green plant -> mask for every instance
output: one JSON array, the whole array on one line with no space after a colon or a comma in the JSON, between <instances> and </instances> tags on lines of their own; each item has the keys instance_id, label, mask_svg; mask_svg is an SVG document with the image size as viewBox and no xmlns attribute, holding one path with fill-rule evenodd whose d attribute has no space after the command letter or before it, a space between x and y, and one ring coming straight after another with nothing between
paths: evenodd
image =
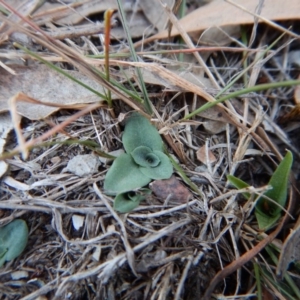
<instances>
[{"instance_id":1,"label":"green plant","mask_svg":"<svg viewBox=\"0 0 300 300\"><path fill-rule=\"evenodd\" d=\"M286 155L274 172L268 184L272 188L264 193L260 198L256 199L255 214L260 230L266 230L272 227L279 218L280 218L282 209L285 205L287 196L288 182L289 176L291 169L293 161L293 157L291 152L288 150ZM235 186L236 188L240 189L250 186L240 179L232 175L228 175L227 178L231 184ZM251 195L248 193L242 193L248 200Z\"/></svg>"},{"instance_id":2,"label":"green plant","mask_svg":"<svg viewBox=\"0 0 300 300\"><path fill-rule=\"evenodd\" d=\"M280 218L282 209L286 203L289 177L293 161L293 157L291 152L287 150L287 153L272 175L268 184L272 188L268 190L261 196L254 198L256 202L255 210L255 214L258 224L260 230L267 230L274 226L277 220ZM278 291L288 299L295 299L293 295L294 293L299 300L300 291L290 275L287 272L284 277L285 281L277 281L276 276L272 273L271 268L266 268L262 265L261 267L255 260L254 266L257 288L257 293L258 299L262 299L262 280L267 285L271 284L274 288L275 285ZM270 257L276 267L278 263L278 259L275 252L279 250L273 245L265 248L269 256L264 257L265 261L269 261ZM249 185L243 181L229 174L227 177L230 183L239 189L248 187ZM250 199L251 195L249 192L244 192L243 195L246 199ZM257 238L262 239L260 235Z\"/></svg>"},{"instance_id":3,"label":"green plant","mask_svg":"<svg viewBox=\"0 0 300 300\"><path fill-rule=\"evenodd\" d=\"M118 195L115 200L115 209L119 211L117 203L122 199L122 203L126 200L133 203L128 204L128 206L136 207L143 197L137 197L132 194L125 194L138 189L146 185L153 179L166 179L170 178L173 172L173 167L168 157L164 152L163 142L155 127L144 117L138 113L134 113L127 120L122 140L126 152L115 159L105 178L104 185L105 193L113 195Z\"/></svg>"},{"instance_id":4,"label":"green plant","mask_svg":"<svg viewBox=\"0 0 300 300\"><path fill-rule=\"evenodd\" d=\"M6 261L10 261L14 259L20 255L26 247L28 239L28 228L26 222L20 219L16 219L10 223L0 228L0 268Z\"/></svg>"},{"instance_id":5,"label":"green plant","mask_svg":"<svg viewBox=\"0 0 300 300\"><path fill-rule=\"evenodd\" d=\"M114 209L119 212L122 213L127 213L131 211L138 206L141 201L145 199L146 195L151 193L151 190L147 189L142 189L137 192L133 191L131 191L119 194L115 197L114 202Z\"/></svg>"}]
</instances>

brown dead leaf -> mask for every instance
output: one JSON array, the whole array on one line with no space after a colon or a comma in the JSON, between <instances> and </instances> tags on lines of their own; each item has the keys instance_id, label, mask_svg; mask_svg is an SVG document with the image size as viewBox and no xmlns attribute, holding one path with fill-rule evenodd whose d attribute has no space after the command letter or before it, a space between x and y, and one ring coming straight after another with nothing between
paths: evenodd
<instances>
[{"instance_id":1,"label":"brown dead leaf","mask_svg":"<svg viewBox=\"0 0 300 300\"><path fill-rule=\"evenodd\" d=\"M203 122L203 126L207 133L212 134L217 134L222 132L226 130L226 123L218 121L212 120L207 120L209 121Z\"/></svg>"},{"instance_id":2,"label":"brown dead leaf","mask_svg":"<svg viewBox=\"0 0 300 300\"><path fill-rule=\"evenodd\" d=\"M101 1L95 0L85 1L81 3L74 3L67 6L65 5L59 5L52 3L45 3L33 16L33 20L41 25L46 23L55 21L56 24L69 26L81 23L87 18L92 15L99 15L109 9L117 11L118 7L116 0L105 0ZM135 5L133 0L128 1L123 1L123 7L126 13L126 18L130 34L132 38L137 38L146 35L148 36L154 33L154 29L144 15L138 5L136 10L134 10ZM111 39L121 39L125 37L124 31L120 23L115 22L113 24L119 26L111 28Z\"/></svg>"},{"instance_id":3,"label":"brown dead leaf","mask_svg":"<svg viewBox=\"0 0 300 300\"><path fill-rule=\"evenodd\" d=\"M212 89L214 88L211 82L208 78L204 77L204 73L202 69L203 68L193 67L187 69L189 70L183 69L179 69L178 66L175 70L174 66L168 66L167 69L171 71L175 74L183 78L189 82L194 84L202 88L207 89Z\"/></svg>"},{"instance_id":4,"label":"brown dead leaf","mask_svg":"<svg viewBox=\"0 0 300 300\"><path fill-rule=\"evenodd\" d=\"M168 22L168 18L166 13L159 2L160 1L139 0L139 5L142 9L147 19L154 27L160 31L166 28L166 26ZM175 0L164 0L165 4L172 9L174 5Z\"/></svg>"},{"instance_id":5,"label":"brown dead leaf","mask_svg":"<svg viewBox=\"0 0 300 300\"><path fill-rule=\"evenodd\" d=\"M165 80L161 77L158 76L149 70L143 69L141 69L142 76L145 83L150 84L164 86L165 88L177 91L178 89L179 88L174 85L170 84L167 80ZM123 76L124 79L136 79L136 69L134 68L129 68L126 70L122 70L122 71L119 76Z\"/></svg>"},{"instance_id":6,"label":"brown dead leaf","mask_svg":"<svg viewBox=\"0 0 300 300\"><path fill-rule=\"evenodd\" d=\"M1 114L0 115L0 157L3 152L6 141L6 139L9 133L13 128L11 120L11 117L9 113L3 113ZM4 161L0 161L0 178L4 175L8 168L8 164Z\"/></svg>"},{"instance_id":7,"label":"brown dead leaf","mask_svg":"<svg viewBox=\"0 0 300 300\"><path fill-rule=\"evenodd\" d=\"M199 37L199 32L192 32L191 31L190 36L196 43L201 42L202 44L224 46L230 44L233 40L234 38L238 38L240 35L241 30L240 29L240 25L227 25L223 27L211 27L206 29L201 35L201 37ZM209 53L205 53L208 57Z\"/></svg>"},{"instance_id":8,"label":"brown dead leaf","mask_svg":"<svg viewBox=\"0 0 300 300\"><path fill-rule=\"evenodd\" d=\"M179 22L185 32L189 33L202 31L212 27L221 27L231 25L250 24L254 24L254 16L222 0L214 0L208 4L197 9L180 20ZM261 14L265 19L277 21L283 20L300 19L300 4L300 0L289 0L287 5L283 5L281 0L265 0L264 3ZM236 0L235 3L242 6L254 14L258 3L257 0ZM168 37L168 30L164 30L148 39L143 41L144 43L159 39L164 39ZM171 36L175 36L179 34L178 30L173 27L171 34ZM263 22L260 18L258 21Z\"/></svg>"},{"instance_id":9,"label":"brown dead leaf","mask_svg":"<svg viewBox=\"0 0 300 300\"><path fill-rule=\"evenodd\" d=\"M129 31L131 38L137 38L143 36L148 36L154 33L155 31L142 12L130 12L126 14L126 18L128 26ZM119 26L120 27L112 28L111 31L111 38L114 39L121 39L125 37L126 36L123 27Z\"/></svg>"},{"instance_id":10,"label":"brown dead leaf","mask_svg":"<svg viewBox=\"0 0 300 300\"><path fill-rule=\"evenodd\" d=\"M212 88L212 86L209 79L204 77L195 67L190 70L179 70L180 66L173 66L166 68L176 75L181 77L194 84L203 88ZM142 74L144 82L150 84L163 86L167 89L174 91L181 91L182 89L176 85L172 84L167 80L151 71L146 69L141 69ZM136 77L136 72L135 68L130 68L126 70L122 70L121 77L123 74L127 75L123 78L130 79Z\"/></svg>"},{"instance_id":11,"label":"brown dead leaf","mask_svg":"<svg viewBox=\"0 0 300 300\"><path fill-rule=\"evenodd\" d=\"M290 263L296 261L300 261L300 226L291 231L289 235L286 239L282 248L278 263L276 272L277 276L283 277Z\"/></svg>"},{"instance_id":12,"label":"brown dead leaf","mask_svg":"<svg viewBox=\"0 0 300 300\"><path fill-rule=\"evenodd\" d=\"M157 197L162 200L166 200L168 197L168 200L174 203L179 203L177 204L186 203L192 196L192 195L186 187L174 176L173 175L170 179L164 180L157 180L153 181L150 185L150 188Z\"/></svg>"},{"instance_id":13,"label":"brown dead leaf","mask_svg":"<svg viewBox=\"0 0 300 300\"><path fill-rule=\"evenodd\" d=\"M83 20L90 15L104 12L105 10L110 9L116 10L118 8L116 0L101 0L103 1L95 0L90 1L84 1L71 3L67 5L63 5L56 3L51 3L47 1L33 14L32 19L38 23L55 22L62 25L71 25L77 24Z\"/></svg>"},{"instance_id":14,"label":"brown dead leaf","mask_svg":"<svg viewBox=\"0 0 300 300\"><path fill-rule=\"evenodd\" d=\"M220 122L226 123L230 123L228 117L221 108L217 106L214 106L196 115L203 118L213 120ZM197 97L197 107L200 107L207 103L208 102L199 97ZM191 108L190 111L192 110Z\"/></svg>"},{"instance_id":15,"label":"brown dead leaf","mask_svg":"<svg viewBox=\"0 0 300 300\"><path fill-rule=\"evenodd\" d=\"M96 16L100 18L106 10L111 9L115 11L117 16L118 5L115 0L105 0L101 1L95 0L84 1L68 4L70 5L62 5L55 3L44 3L38 11L33 14L32 19L33 20L40 25L55 22L55 24L63 25L68 25L69 32L77 31L70 25L80 24L86 27L91 24L86 21L91 16ZM154 33L154 29L146 18L139 6L135 6L134 1L130 0L131 1L123 1L123 7L126 14L126 18L130 34L132 38L137 38L143 36L148 36ZM124 31L120 23L113 18L112 22L111 37L113 39L121 39L125 37ZM57 31L60 35L61 28L57 29ZM56 32L49 34L55 36ZM96 25L101 28L101 23ZM103 19L99 19L100 23Z\"/></svg>"},{"instance_id":16,"label":"brown dead leaf","mask_svg":"<svg viewBox=\"0 0 300 300\"><path fill-rule=\"evenodd\" d=\"M197 154L197 159L204 164L212 164L216 162L217 160L212 151L208 149L208 152L209 153L206 154L206 148L205 146L201 146L203 147L199 148L196 154ZM208 157L206 156L208 154Z\"/></svg>"},{"instance_id":17,"label":"brown dead leaf","mask_svg":"<svg viewBox=\"0 0 300 300\"><path fill-rule=\"evenodd\" d=\"M0 84L1 88L0 93L0 112L9 111L9 100L18 93L21 92L32 98L45 102L66 105L70 104L70 109L73 105L80 104L84 104L96 102L101 100L98 96L64 76L44 65L37 65L33 66L10 66L18 75L12 75L5 71L0 72ZM32 120L41 119L60 109L57 107L53 107L35 104L18 102L17 107L17 112L22 115ZM104 95L104 88L97 82L90 79L76 71L66 71L72 76Z\"/></svg>"},{"instance_id":18,"label":"brown dead leaf","mask_svg":"<svg viewBox=\"0 0 300 300\"><path fill-rule=\"evenodd\" d=\"M262 299L267 300L275 300L276 298L276 296L264 286L263 285L262 295Z\"/></svg>"}]
</instances>

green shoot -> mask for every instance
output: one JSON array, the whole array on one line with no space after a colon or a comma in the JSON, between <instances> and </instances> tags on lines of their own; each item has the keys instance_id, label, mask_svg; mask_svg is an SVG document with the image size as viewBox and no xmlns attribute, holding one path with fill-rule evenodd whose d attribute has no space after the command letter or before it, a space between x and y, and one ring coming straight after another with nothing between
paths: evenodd
<instances>
[{"instance_id":1,"label":"green shoot","mask_svg":"<svg viewBox=\"0 0 300 300\"><path fill-rule=\"evenodd\" d=\"M293 157L291 152L287 150L287 154L278 166L272 176L268 184L273 188L265 192L265 193L260 199L256 199L257 203L255 209L255 213L258 223L260 230L266 230L272 227L279 218L280 218L282 209L285 205L287 197L288 183L289 176L291 169L293 161ZM232 185L239 189L244 188L249 185L238 178L228 174L227 178ZM250 195L248 193L244 193L244 195L248 200ZM269 201L268 198L269 198L275 201L275 203Z\"/></svg>"}]
</instances>

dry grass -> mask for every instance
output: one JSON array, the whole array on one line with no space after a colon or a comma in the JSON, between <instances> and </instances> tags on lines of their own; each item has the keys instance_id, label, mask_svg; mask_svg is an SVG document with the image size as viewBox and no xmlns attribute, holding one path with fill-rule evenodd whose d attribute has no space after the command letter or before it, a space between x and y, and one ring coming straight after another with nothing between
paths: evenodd
<instances>
[{"instance_id":1,"label":"dry grass","mask_svg":"<svg viewBox=\"0 0 300 300\"><path fill-rule=\"evenodd\" d=\"M131 89L119 67L127 68L138 67L164 82L163 86L145 81L154 111L152 120L163 135L168 150L179 163L185 174L198 189L185 185L193 195L188 202L176 203L150 195L139 207L129 214L118 214L112 209L113 199L104 194L102 187L109 164L102 164L96 174L82 178L68 172L65 168L69 160L79 154L92 153L87 147L75 143L71 145L58 143L47 147L36 147L29 152L26 161L16 154L6 159L10 167L8 175L16 181L11 184L4 177L0 183L0 225L5 224L18 217L26 220L30 231L28 245L20 257L4 265L0 270L0 299L201 299L217 272L257 245L259 232L253 213L253 203L243 199L241 193L228 186L226 175L233 174L255 186L251 191L258 194L262 193L275 166L287 147L295 152L294 175L297 181L299 174L299 143L297 138L298 122L279 124L278 120L293 106L293 88L284 88L246 95L220 105L211 110L212 118L226 122L223 132L209 133L205 126L210 125L205 113L186 120L181 119L206 102L214 101L214 96L245 68L242 53L215 47L206 63L196 55L197 64L178 61L176 54L142 55L144 62L133 62L126 58L111 60L111 76ZM6 151L12 153L16 149L24 154L27 146L45 141L58 142L71 139L96 141L102 151L108 152L122 148L121 137L124 114L134 110L143 111L143 106L97 75L91 67L103 70L104 59L86 58L82 53L98 53L104 49L91 36L79 38L71 36L65 43L57 40L55 35L38 34L40 24L30 27L21 26L13 20L7 20L6 33L22 32L35 41L31 50L39 50L39 55L54 63L59 61L61 67L74 68L93 79L116 95L112 110L101 104L84 105L85 112L63 109L43 120L22 120L20 134L25 140L20 148L13 133L6 142ZM230 90L239 90L245 83L250 87L260 82L275 82L296 78L298 72L289 61L289 53L300 43L285 35L265 57L258 58L263 48L282 34L261 24L256 30L256 36L251 51L247 52L248 65L254 64ZM250 299L257 291L251 262L222 279L213 291L214 295L234 295L239 299ZM29 65L37 62L22 51L13 49L13 38L9 35L2 41L0 57L5 65L24 58ZM202 164L197 159L197 150L204 145L218 158L214 164ZM167 50L177 46L171 43L157 43L145 46L150 50ZM275 267L261 252L254 260L271 269ZM271 283L264 288L264 295L277 295L278 299L283 297ZM74 215L84 216L83 226L77 231L71 222ZM280 246L288 231L284 229L276 242ZM11 278L15 271L24 271L23 277L16 279ZM207 88L196 82L209 79L213 79ZM111 52L121 51L121 43L115 42ZM132 83L140 95L138 83L133 76ZM184 182L180 172L175 172L176 177ZM295 222L290 220L286 228L292 228ZM299 276L295 270L293 277L299 283ZM204 75L198 76L202 71L201 64L205 64ZM298 208L292 213L298 218ZM48 135L51 127L55 135ZM31 189L22 188L22 183ZM295 199L300 197L296 190Z\"/></svg>"}]
</instances>

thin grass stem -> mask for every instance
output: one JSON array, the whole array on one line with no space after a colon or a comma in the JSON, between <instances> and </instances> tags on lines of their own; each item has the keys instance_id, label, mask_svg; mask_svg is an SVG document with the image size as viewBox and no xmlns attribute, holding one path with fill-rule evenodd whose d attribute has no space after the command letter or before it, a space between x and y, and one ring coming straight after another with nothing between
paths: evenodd
<instances>
[{"instance_id":1,"label":"thin grass stem","mask_svg":"<svg viewBox=\"0 0 300 300\"><path fill-rule=\"evenodd\" d=\"M117 0L119 12L121 17L121 20L126 36L129 46L130 52L134 61L137 62L139 61L131 38L129 28L128 28L122 3L121 4L121 0ZM151 104L142 74L140 68L136 68L137 74L139 79L139 83L143 94L144 100L144 106L146 111L151 115L153 111L152 112L152 108Z\"/></svg>"},{"instance_id":2,"label":"thin grass stem","mask_svg":"<svg viewBox=\"0 0 300 300\"><path fill-rule=\"evenodd\" d=\"M217 101L211 102L209 102L205 104L191 113L185 116L181 121L186 120L191 118L197 114L198 114L212 107L229 99L233 98L253 92L257 92L274 88L290 87L293 86L300 85L300 80L289 80L291 81L286 81L276 82L272 83L262 84L236 91L216 100Z\"/></svg>"}]
</instances>

